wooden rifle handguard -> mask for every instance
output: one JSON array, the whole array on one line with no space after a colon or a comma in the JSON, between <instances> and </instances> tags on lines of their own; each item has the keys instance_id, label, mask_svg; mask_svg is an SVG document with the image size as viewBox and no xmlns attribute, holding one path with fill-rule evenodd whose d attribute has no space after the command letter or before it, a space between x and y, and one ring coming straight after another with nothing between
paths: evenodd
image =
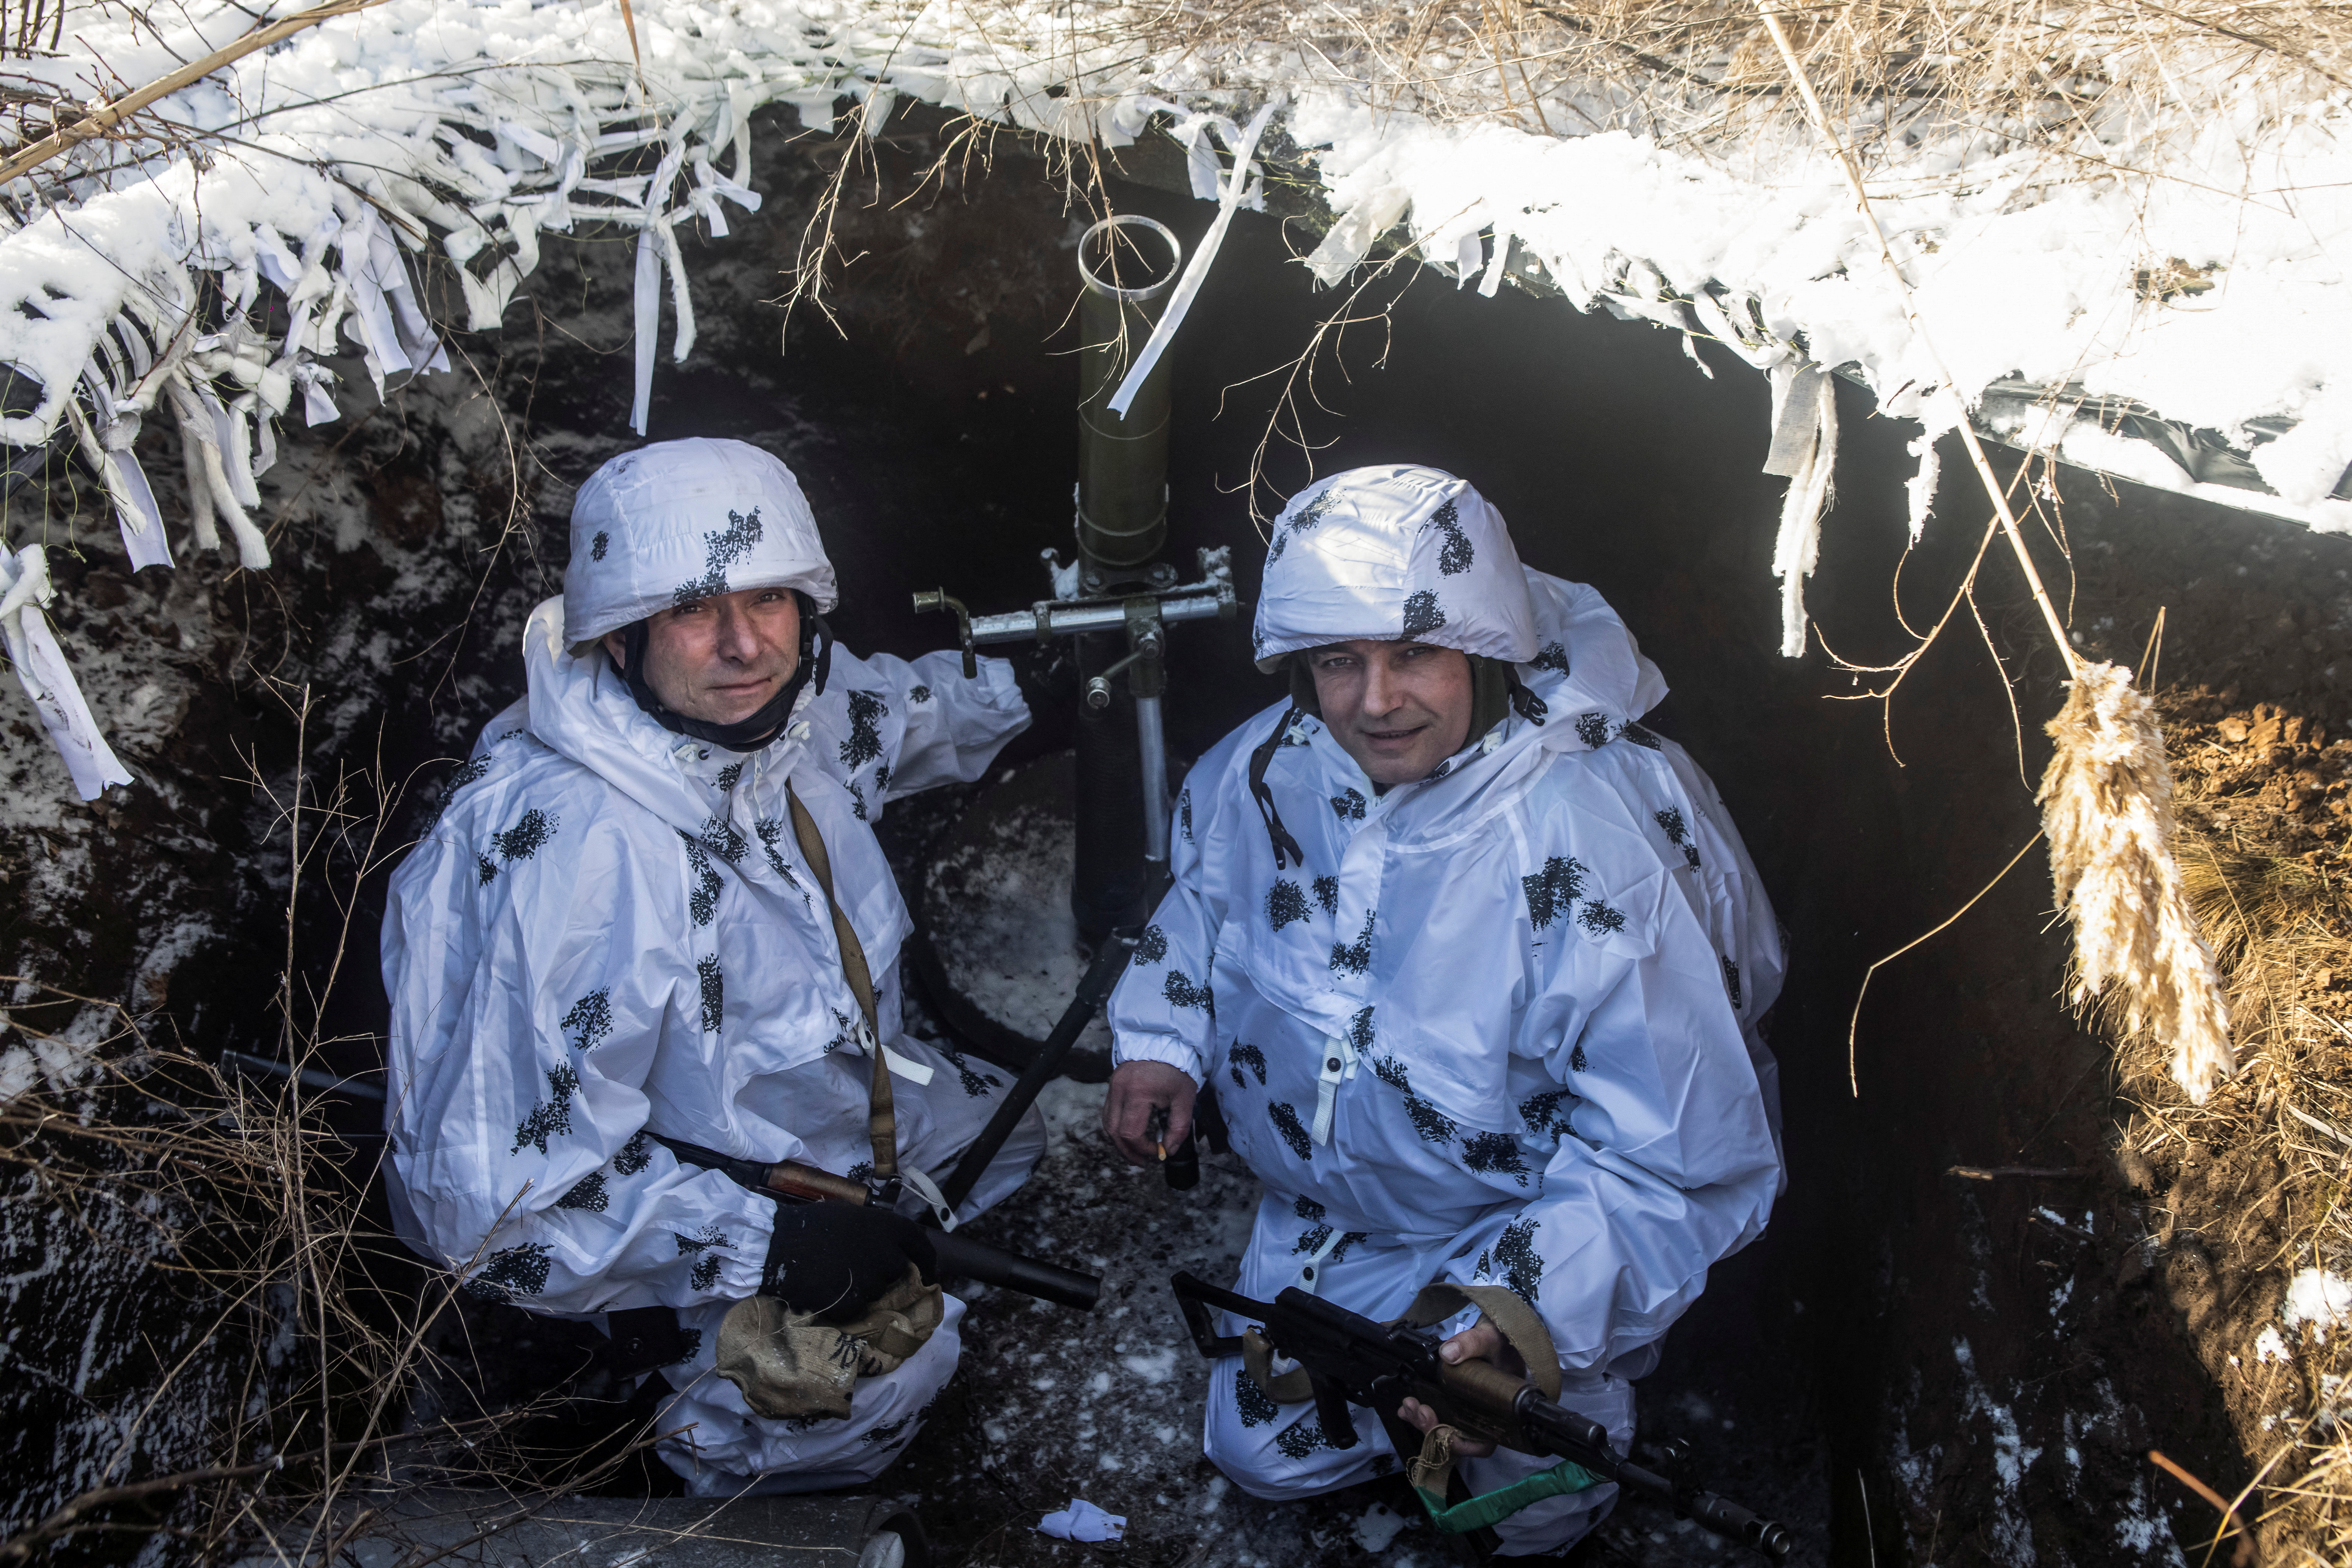
<instances>
[{"instance_id":1,"label":"wooden rifle handguard","mask_svg":"<svg viewBox=\"0 0 2352 1568\"><path fill-rule=\"evenodd\" d=\"M761 1188L782 1198L804 1202L833 1200L864 1205L868 1202L869 1191L863 1183L797 1161L781 1161L766 1166L762 1173Z\"/></svg>"}]
</instances>

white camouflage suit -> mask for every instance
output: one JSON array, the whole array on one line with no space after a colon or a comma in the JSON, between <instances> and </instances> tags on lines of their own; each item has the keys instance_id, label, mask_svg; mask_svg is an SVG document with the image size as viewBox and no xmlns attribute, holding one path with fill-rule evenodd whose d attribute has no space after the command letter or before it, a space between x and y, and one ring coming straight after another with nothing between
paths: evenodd
<instances>
[{"instance_id":1,"label":"white camouflage suit","mask_svg":"<svg viewBox=\"0 0 2352 1568\"><path fill-rule=\"evenodd\" d=\"M1399 1316L1430 1280L1506 1284L1538 1309L1557 1345L1565 1401L1631 1445L1633 1380L1652 1369L1664 1331L1704 1289L1709 1266L1759 1235L1781 1184L1775 1067L1755 1026L1781 984L1782 951L1766 895L1715 790L1682 750L1635 722L1665 694L1663 679L1598 593L1522 567L1500 519L1467 484L1429 468L1381 468L1339 475L1296 497L1275 528L1255 632L1261 668L1336 640L1407 637L1508 661L1534 701L1518 708L1422 781L1378 791L1318 719L1292 722L1264 775L1274 807L1305 859L1281 868L1248 779L1252 755L1290 709L1269 707L1202 758L1180 795L1171 856L1175 879L1111 1004L1118 1061L1165 1061L1215 1085L1234 1149L1265 1187L1236 1289L1262 1300L1294 1284L1379 1321ZM1335 1448L1309 1404L1277 1408L1229 1358L1213 1367L1204 1436L1206 1454L1244 1489L1270 1500L1310 1496L1388 1472L1397 1461L1375 1415L1357 1409L1358 1446ZM1506 1553L1559 1551L1598 1522L1616 1491L1609 1486L1539 1502L1497 1527ZM1496 1489L1552 1463L1505 1451L1461 1468L1474 1494Z\"/></svg>"},{"instance_id":2,"label":"white camouflage suit","mask_svg":"<svg viewBox=\"0 0 2352 1568\"><path fill-rule=\"evenodd\" d=\"M780 738L749 755L687 739L642 711L593 637L685 597L771 585L797 586L829 609L835 584L806 504L784 465L739 442L664 442L610 462L580 492L564 595L538 606L524 632L529 695L489 722L433 826L394 877L382 953L392 1005L388 1184L400 1233L424 1257L468 1276L468 1289L562 1317L663 1304L678 1309L692 1355L665 1373L681 1391L661 1413L662 1453L698 1495L814 1489L870 1479L910 1440L958 1360L960 1301L925 1347L894 1373L857 1382L849 1420L763 1421L711 1369L720 1317L760 1285L775 1201L676 1158L649 1131L762 1162L793 1158L836 1172L868 1172L868 1058L826 904L791 828L786 780L820 827L838 896L868 958L892 1070L900 1165L942 1178L1001 1100L1011 1076L902 1035L898 958L910 921L869 825L888 800L980 773L1029 719L1007 665L991 659L968 681L954 654L861 659L835 651L823 695L809 682ZM1043 1125L1032 1112L963 1206L972 1214L1018 1187L1044 1147Z\"/></svg>"}]
</instances>

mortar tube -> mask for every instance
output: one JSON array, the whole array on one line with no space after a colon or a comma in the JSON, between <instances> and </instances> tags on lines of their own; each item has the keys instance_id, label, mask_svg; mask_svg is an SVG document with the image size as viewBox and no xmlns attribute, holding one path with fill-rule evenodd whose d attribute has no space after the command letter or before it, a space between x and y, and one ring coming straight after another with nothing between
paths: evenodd
<instances>
[{"instance_id":1,"label":"mortar tube","mask_svg":"<svg viewBox=\"0 0 2352 1568\"><path fill-rule=\"evenodd\" d=\"M1142 788L1147 883L1154 883L1166 872L1170 850L1170 809L1167 787L1167 763L1160 697L1137 696L1135 705Z\"/></svg>"},{"instance_id":2,"label":"mortar tube","mask_svg":"<svg viewBox=\"0 0 2352 1568\"><path fill-rule=\"evenodd\" d=\"M1076 496L1077 543L1085 564L1114 574L1125 574L1150 563L1165 542L1168 429L1170 416L1169 364L1165 354L1145 380L1124 418L1107 405L1150 336L1181 269L1182 245L1168 227L1140 215L1118 215L1089 227L1078 245L1078 269L1082 279L1078 480ZM1165 249L1165 264L1155 266L1152 251Z\"/></svg>"},{"instance_id":3,"label":"mortar tube","mask_svg":"<svg viewBox=\"0 0 2352 1568\"><path fill-rule=\"evenodd\" d=\"M1078 704L1075 752L1074 812L1074 872L1069 902L1081 941L1092 945L1107 939L1112 931L1139 924L1146 917L1147 846L1139 740L1134 697L1124 681L1114 681L1111 702L1100 710ZM1074 638L1081 679L1098 673L1126 653L1125 638L1096 634Z\"/></svg>"}]
</instances>

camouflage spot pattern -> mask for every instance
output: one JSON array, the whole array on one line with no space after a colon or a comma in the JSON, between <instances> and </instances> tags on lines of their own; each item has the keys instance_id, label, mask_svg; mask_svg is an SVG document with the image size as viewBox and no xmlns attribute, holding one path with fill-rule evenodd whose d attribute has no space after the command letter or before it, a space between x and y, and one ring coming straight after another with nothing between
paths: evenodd
<instances>
[{"instance_id":1,"label":"camouflage spot pattern","mask_svg":"<svg viewBox=\"0 0 2352 1568\"><path fill-rule=\"evenodd\" d=\"M546 1155L551 1136L567 1136L572 1132L570 1096L579 1089L579 1076L569 1064L562 1064L546 1073L552 1099L539 1105L518 1124L510 1154L519 1153L526 1144L534 1146L539 1153Z\"/></svg>"},{"instance_id":2,"label":"camouflage spot pattern","mask_svg":"<svg viewBox=\"0 0 2352 1568\"><path fill-rule=\"evenodd\" d=\"M558 1199L554 1207L600 1213L608 1207L609 1199L604 1172L598 1171L590 1173Z\"/></svg>"},{"instance_id":3,"label":"camouflage spot pattern","mask_svg":"<svg viewBox=\"0 0 2352 1568\"><path fill-rule=\"evenodd\" d=\"M1493 1265L1499 1268L1504 1283L1532 1306L1539 1291L1544 1260L1533 1243L1539 1226L1536 1219L1521 1218L1507 1225L1493 1247ZM1482 1268L1487 1265L1482 1258Z\"/></svg>"},{"instance_id":4,"label":"camouflage spot pattern","mask_svg":"<svg viewBox=\"0 0 2352 1568\"><path fill-rule=\"evenodd\" d=\"M537 1295L543 1291L551 1271L550 1245L540 1243L526 1243L492 1254L463 1287L467 1294L477 1299L494 1301L510 1300L515 1295Z\"/></svg>"},{"instance_id":5,"label":"camouflage spot pattern","mask_svg":"<svg viewBox=\"0 0 2352 1568\"><path fill-rule=\"evenodd\" d=\"M1689 867L1695 869L1700 865L1700 858L1695 844L1690 842L1686 822L1677 807L1670 806L1654 812L1654 817L1673 845L1682 849Z\"/></svg>"},{"instance_id":6,"label":"camouflage spot pattern","mask_svg":"<svg viewBox=\"0 0 2352 1568\"><path fill-rule=\"evenodd\" d=\"M802 895L805 908L810 905L808 891L801 886L788 861L784 858L778 847L782 839L784 825L780 818L762 818L754 823L754 831L761 846L763 856L770 868L790 886Z\"/></svg>"},{"instance_id":7,"label":"camouflage spot pattern","mask_svg":"<svg viewBox=\"0 0 2352 1568\"><path fill-rule=\"evenodd\" d=\"M1336 916L1339 888L1339 879L1335 876L1323 876L1315 878L1312 884L1316 899L1327 916Z\"/></svg>"},{"instance_id":8,"label":"camouflage spot pattern","mask_svg":"<svg viewBox=\"0 0 2352 1568\"><path fill-rule=\"evenodd\" d=\"M1742 1006L1742 995L1739 966L1729 956L1722 956L1721 961L1730 1003L1735 1009Z\"/></svg>"},{"instance_id":9,"label":"camouflage spot pattern","mask_svg":"<svg viewBox=\"0 0 2352 1568\"><path fill-rule=\"evenodd\" d=\"M707 1033L719 1033L723 1020L724 996L723 976L717 955L707 955L697 962L700 1005L700 1020L702 1030Z\"/></svg>"},{"instance_id":10,"label":"camouflage spot pattern","mask_svg":"<svg viewBox=\"0 0 2352 1568\"><path fill-rule=\"evenodd\" d=\"M1360 821L1366 817L1367 803L1360 792L1349 786L1342 795L1330 797L1330 803L1340 820Z\"/></svg>"},{"instance_id":11,"label":"camouflage spot pattern","mask_svg":"<svg viewBox=\"0 0 2352 1568\"><path fill-rule=\"evenodd\" d=\"M696 1291L709 1290L717 1286L724 1268L716 1249L734 1249L735 1243L712 1226L705 1226L692 1237L673 1233L680 1256L698 1253L701 1254L689 1274L689 1284Z\"/></svg>"},{"instance_id":12,"label":"camouflage spot pattern","mask_svg":"<svg viewBox=\"0 0 2352 1568\"><path fill-rule=\"evenodd\" d=\"M505 861L530 858L551 838L559 824L558 820L533 807L526 811L512 827L493 835L491 843Z\"/></svg>"},{"instance_id":13,"label":"camouflage spot pattern","mask_svg":"<svg viewBox=\"0 0 2352 1568\"><path fill-rule=\"evenodd\" d=\"M646 1170L651 1163L651 1152L648 1137L643 1131L631 1137L614 1155L613 1164L618 1174L634 1175Z\"/></svg>"},{"instance_id":14,"label":"camouflage spot pattern","mask_svg":"<svg viewBox=\"0 0 2352 1568\"><path fill-rule=\"evenodd\" d=\"M610 532L600 531L593 536L590 553L592 561L601 562L604 559L610 543Z\"/></svg>"},{"instance_id":15,"label":"camouflage spot pattern","mask_svg":"<svg viewBox=\"0 0 2352 1568\"><path fill-rule=\"evenodd\" d=\"M730 864L736 863L748 852L750 846L740 831L725 819L714 816L707 818L696 841L711 855Z\"/></svg>"},{"instance_id":16,"label":"camouflage spot pattern","mask_svg":"<svg viewBox=\"0 0 2352 1568\"><path fill-rule=\"evenodd\" d=\"M1622 931L1626 923L1626 917L1622 911L1597 900L1587 902L1578 913L1578 921L1591 935L1598 937Z\"/></svg>"},{"instance_id":17,"label":"camouflage spot pattern","mask_svg":"<svg viewBox=\"0 0 2352 1568\"><path fill-rule=\"evenodd\" d=\"M1463 1142L1463 1163L1471 1172L1487 1174L1510 1174L1520 1187L1527 1186L1528 1173L1517 1141L1511 1134L1502 1131L1479 1131L1468 1135Z\"/></svg>"},{"instance_id":18,"label":"camouflage spot pattern","mask_svg":"<svg viewBox=\"0 0 2352 1568\"><path fill-rule=\"evenodd\" d=\"M1318 1413L1311 1410L1276 1436L1276 1446L1286 1457L1296 1460L1303 1459L1313 1451L1323 1448L1336 1448L1339 1447L1323 1429Z\"/></svg>"},{"instance_id":19,"label":"camouflage spot pattern","mask_svg":"<svg viewBox=\"0 0 2352 1568\"><path fill-rule=\"evenodd\" d=\"M1580 741L1589 748L1597 749L1607 744L1611 737L1609 721L1606 715L1597 712L1588 712L1579 717L1575 724L1575 731Z\"/></svg>"},{"instance_id":20,"label":"camouflage spot pattern","mask_svg":"<svg viewBox=\"0 0 2352 1568\"><path fill-rule=\"evenodd\" d=\"M1262 1088L1267 1080L1267 1065L1262 1050L1255 1045L1236 1041L1228 1049L1229 1070L1237 1088L1244 1086L1243 1068L1246 1067Z\"/></svg>"},{"instance_id":21,"label":"camouflage spot pattern","mask_svg":"<svg viewBox=\"0 0 2352 1568\"><path fill-rule=\"evenodd\" d=\"M1383 1057L1373 1062L1375 1076L1402 1095L1408 1118L1424 1142L1442 1144L1452 1142L1458 1125L1431 1103L1412 1093L1407 1068L1395 1057Z\"/></svg>"},{"instance_id":22,"label":"camouflage spot pattern","mask_svg":"<svg viewBox=\"0 0 2352 1568\"><path fill-rule=\"evenodd\" d=\"M1214 1012L1213 993L1207 985L1196 985L1183 971L1171 969L1163 986L1163 995L1171 1005L1181 1008L1202 1008L1213 1018Z\"/></svg>"},{"instance_id":23,"label":"camouflage spot pattern","mask_svg":"<svg viewBox=\"0 0 2352 1568\"><path fill-rule=\"evenodd\" d=\"M1406 637L1416 637L1443 627L1446 623L1446 616L1433 591L1423 590L1409 595L1404 605L1402 635Z\"/></svg>"},{"instance_id":24,"label":"camouflage spot pattern","mask_svg":"<svg viewBox=\"0 0 2352 1568\"><path fill-rule=\"evenodd\" d=\"M1372 942L1377 918L1377 910L1368 910L1361 931L1352 944L1333 944L1328 966L1336 973L1361 975L1368 972L1371 963Z\"/></svg>"},{"instance_id":25,"label":"camouflage spot pattern","mask_svg":"<svg viewBox=\"0 0 2352 1568\"><path fill-rule=\"evenodd\" d=\"M935 1044L934 1048L954 1067L959 1075L961 1088L968 1098L982 1098L992 1089L1003 1088L1002 1080L971 1066L961 1053Z\"/></svg>"},{"instance_id":26,"label":"camouflage spot pattern","mask_svg":"<svg viewBox=\"0 0 2352 1568\"><path fill-rule=\"evenodd\" d=\"M1310 1162L1312 1158L1312 1142L1294 1107L1285 1102L1269 1102L1268 1113L1271 1122L1297 1158L1302 1162Z\"/></svg>"},{"instance_id":27,"label":"camouflage spot pattern","mask_svg":"<svg viewBox=\"0 0 2352 1568\"><path fill-rule=\"evenodd\" d=\"M492 763L488 756L470 759L453 772L432 811L428 826L437 822L457 792L486 776Z\"/></svg>"},{"instance_id":28,"label":"camouflage spot pattern","mask_svg":"<svg viewBox=\"0 0 2352 1568\"><path fill-rule=\"evenodd\" d=\"M705 532L706 569L703 575L680 585L673 594L672 605L681 607L730 591L726 570L747 556L762 536L760 509L755 506L747 517L731 510L728 513L730 525L727 529Z\"/></svg>"},{"instance_id":29,"label":"camouflage spot pattern","mask_svg":"<svg viewBox=\"0 0 2352 1568\"><path fill-rule=\"evenodd\" d=\"M1563 644L1557 640L1543 646L1531 663L1536 668L1555 671L1564 677L1570 673L1570 660Z\"/></svg>"},{"instance_id":30,"label":"camouflage spot pattern","mask_svg":"<svg viewBox=\"0 0 2352 1568\"><path fill-rule=\"evenodd\" d=\"M1534 930L1546 930L1556 921L1565 917L1577 899L1581 896L1588 872L1582 863L1572 857L1549 857L1539 873L1521 879Z\"/></svg>"},{"instance_id":31,"label":"camouflage spot pattern","mask_svg":"<svg viewBox=\"0 0 2352 1568\"><path fill-rule=\"evenodd\" d=\"M560 1027L570 1046L583 1052L596 1046L612 1030L612 1011L607 988L591 992L577 1000L560 1022Z\"/></svg>"},{"instance_id":32,"label":"camouflage spot pattern","mask_svg":"<svg viewBox=\"0 0 2352 1568\"><path fill-rule=\"evenodd\" d=\"M1245 1429L1271 1423L1278 1418L1279 1408L1245 1371L1237 1371L1234 1381L1236 1406Z\"/></svg>"},{"instance_id":33,"label":"camouflage spot pattern","mask_svg":"<svg viewBox=\"0 0 2352 1568\"><path fill-rule=\"evenodd\" d=\"M679 837L684 845L690 873L694 879L694 887L689 898L688 911L694 926L708 927L715 918L722 885L711 864L709 856L698 841L681 832Z\"/></svg>"},{"instance_id":34,"label":"camouflage spot pattern","mask_svg":"<svg viewBox=\"0 0 2352 1568\"><path fill-rule=\"evenodd\" d=\"M878 723L889 711L880 697L868 691L854 690L847 695L847 706L852 732L838 747L839 759L846 767L856 768L879 759L883 752Z\"/></svg>"},{"instance_id":35,"label":"camouflage spot pattern","mask_svg":"<svg viewBox=\"0 0 2352 1568\"><path fill-rule=\"evenodd\" d=\"M1562 1109L1563 1102L1573 1102L1579 1097L1563 1088L1540 1091L1521 1101L1517 1109L1522 1119L1531 1131L1538 1135L1559 1136L1571 1131L1568 1112Z\"/></svg>"},{"instance_id":36,"label":"camouflage spot pattern","mask_svg":"<svg viewBox=\"0 0 2352 1568\"><path fill-rule=\"evenodd\" d=\"M1166 958L1168 943L1164 930L1155 923L1148 925L1139 936L1133 960L1139 963L1158 963Z\"/></svg>"},{"instance_id":37,"label":"camouflage spot pattern","mask_svg":"<svg viewBox=\"0 0 2352 1568\"><path fill-rule=\"evenodd\" d=\"M1439 556L1440 575L1452 576L1466 571L1475 563L1475 552L1472 542L1461 528L1455 502L1450 498L1433 512L1425 526L1438 530L1444 537Z\"/></svg>"},{"instance_id":38,"label":"camouflage spot pattern","mask_svg":"<svg viewBox=\"0 0 2352 1568\"><path fill-rule=\"evenodd\" d=\"M1278 932L1288 923L1307 921L1310 918L1306 893L1296 881L1278 878L1268 889L1265 901L1265 913L1272 930Z\"/></svg>"}]
</instances>

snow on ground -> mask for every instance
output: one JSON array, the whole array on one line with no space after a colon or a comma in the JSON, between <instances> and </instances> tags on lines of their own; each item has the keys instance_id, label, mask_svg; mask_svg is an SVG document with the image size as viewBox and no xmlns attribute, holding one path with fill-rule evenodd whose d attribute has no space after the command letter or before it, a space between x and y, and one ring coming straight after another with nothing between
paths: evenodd
<instances>
[{"instance_id":1,"label":"snow on ground","mask_svg":"<svg viewBox=\"0 0 2352 1568\"><path fill-rule=\"evenodd\" d=\"M1126 1166L1100 1137L1097 1122L1108 1088L1055 1079L1038 1100L1052 1136L1036 1173L1024 1190L970 1226L971 1235L1003 1247L1104 1275L1102 1304L1088 1315L969 1283L950 1287L968 1300L962 1364L921 1435L873 1489L914 1501L945 1561L980 1563L1079 1563L1086 1550L1032 1534L1041 1517L1078 1497L1127 1519L1125 1551L1139 1560L1209 1568L1316 1568L1377 1562L1390 1568L1434 1568L1455 1560L1399 1478L1299 1503L1264 1503L1236 1489L1200 1453L1207 1367L1190 1342L1167 1283L1181 1269L1223 1285L1234 1279L1257 1202L1258 1185L1228 1154L1205 1157L1198 1187L1171 1193L1156 1171ZM1647 1504L1624 1508L1605 1525L1601 1564L1713 1564L1751 1560L1740 1550ZM1819 1563L1828 1534L1823 1518L1790 1517L1801 1538L1795 1563ZM1795 1495L1742 1500L1774 1510L1795 1507Z\"/></svg>"},{"instance_id":2,"label":"snow on ground","mask_svg":"<svg viewBox=\"0 0 2352 1568\"><path fill-rule=\"evenodd\" d=\"M923 875L926 909L953 908L953 921L932 921L932 942L950 986L988 1017L1034 1040L1045 1040L1066 1009L1087 966L1067 896L1076 867L1075 837L1067 811L1041 804L1023 807L991 821L981 837L941 852ZM1073 1050L1107 1057L1112 1044L1107 1025L1097 1016L1082 1031Z\"/></svg>"}]
</instances>

